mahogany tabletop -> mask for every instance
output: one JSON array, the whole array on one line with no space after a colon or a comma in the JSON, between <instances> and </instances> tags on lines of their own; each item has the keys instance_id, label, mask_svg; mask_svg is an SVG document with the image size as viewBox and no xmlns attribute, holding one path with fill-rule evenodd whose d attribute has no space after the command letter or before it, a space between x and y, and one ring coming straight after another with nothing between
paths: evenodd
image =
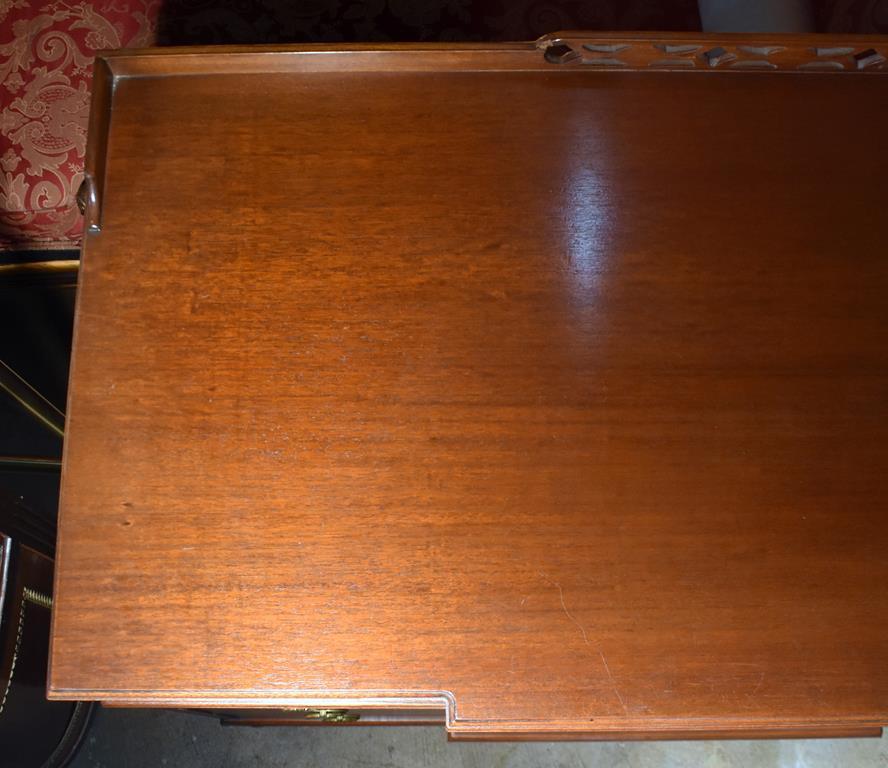
<instances>
[{"instance_id":1,"label":"mahogany tabletop","mask_svg":"<svg viewBox=\"0 0 888 768\"><path fill-rule=\"evenodd\" d=\"M49 695L130 705L263 708L318 706L440 709L453 737L549 738L874 733L888 721L888 121L888 40L876 38L597 36L564 32L534 44L180 49L109 53L98 59L85 194L89 229L82 257L64 458Z\"/></svg>"}]
</instances>

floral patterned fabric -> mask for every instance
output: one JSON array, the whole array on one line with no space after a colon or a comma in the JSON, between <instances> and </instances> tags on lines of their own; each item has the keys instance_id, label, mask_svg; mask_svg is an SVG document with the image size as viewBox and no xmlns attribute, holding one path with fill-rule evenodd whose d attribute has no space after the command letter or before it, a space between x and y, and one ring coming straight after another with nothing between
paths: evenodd
<instances>
[{"instance_id":1,"label":"floral patterned fabric","mask_svg":"<svg viewBox=\"0 0 888 768\"><path fill-rule=\"evenodd\" d=\"M83 174L93 56L96 50L153 44L160 0L94 0L90 2L73 2L37 0L0 0L0 189L0 248L48 248L77 247L83 224L74 199Z\"/></svg>"}]
</instances>

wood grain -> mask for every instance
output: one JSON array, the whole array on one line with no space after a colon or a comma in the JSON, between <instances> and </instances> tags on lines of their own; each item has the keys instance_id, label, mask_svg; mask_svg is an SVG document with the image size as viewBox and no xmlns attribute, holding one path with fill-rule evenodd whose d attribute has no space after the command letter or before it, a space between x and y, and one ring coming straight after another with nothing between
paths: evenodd
<instances>
[{"instance_id":1,"label":"wood grain","mask_svg":"<svg viewBox=\"0 0 888 768\"><path fill-rule=\"evenodd\" d=\"M531 45L454 53L433 67L418 50L403 69L404 51L378 51L364 70L346 53L266 53L263 67L240 73L236 54L192 52L187 75L160 54L116 58L99 232L88 234L82 264L64 467L49 696L191 707L440 707L454 736L520 738L870 732L888 722L888 533L885 516L888 481L888 254L885 77L860 74L624 71L552 65Z\"/></svg>"}]
</instances>

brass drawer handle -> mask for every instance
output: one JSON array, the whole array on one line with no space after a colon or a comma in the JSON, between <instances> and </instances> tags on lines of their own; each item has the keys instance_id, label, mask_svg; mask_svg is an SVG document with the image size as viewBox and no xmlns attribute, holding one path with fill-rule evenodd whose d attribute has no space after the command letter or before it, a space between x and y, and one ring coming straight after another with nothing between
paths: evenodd
<instances>
[{"instance_id":1,"label":"brass drawer handle","mask_svg":"<svg viewBox=\"0 0 888 768\"><path fill-rule=\"evenodd\" d=\"M335 723L354 722L360 719L360 714L352 713L345 709L309 709L305 711L305 718L328 723Z\"/></svg>"}]
</instances>

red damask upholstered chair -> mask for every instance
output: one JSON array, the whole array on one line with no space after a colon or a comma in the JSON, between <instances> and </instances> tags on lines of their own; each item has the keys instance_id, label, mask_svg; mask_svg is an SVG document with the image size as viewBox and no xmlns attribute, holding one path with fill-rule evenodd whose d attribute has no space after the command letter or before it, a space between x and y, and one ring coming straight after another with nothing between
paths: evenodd
<instances>
[{"instance_id":1,"label":"red damask upholstered chair","mask_svg":"<svg viewBox=\"0 0 888 768\"><path fill-rule=\"evenodd\" d=\"M94 0L87 2L32 0L1 0L0 5L0 211L0 249L60 249L77 247L83 225L74 198L82 179L93 56L97 49L153 45L160 0Z\"/></svg>"}]
</instances>

